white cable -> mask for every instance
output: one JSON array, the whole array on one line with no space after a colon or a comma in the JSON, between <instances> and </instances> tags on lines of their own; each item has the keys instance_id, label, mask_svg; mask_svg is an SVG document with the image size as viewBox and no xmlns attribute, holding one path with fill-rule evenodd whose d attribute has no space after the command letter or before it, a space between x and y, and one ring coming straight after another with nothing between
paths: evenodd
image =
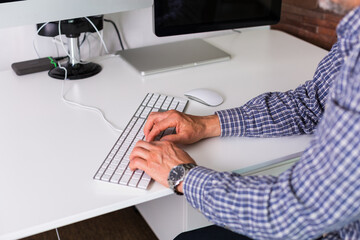
<instances>
[{"instance_id":1,"label":"white cable","mask_svg":"<svg viewBox=\"0 0 360 240\"><path fill-rule=\"evenodd\" d=\"M97 112L102 118L113 130L121 133L123 130L117 128L107 119L102 111L98 108L81 104L70 100L66 99L64 91L65 87L65 82L67 79L67 70L64 66L63 68L59 62L59 68L64 70L65 71L65 75L64 80L62 86L61 97L64 102L68 104L72 105L89 110Z\"/></svg>"},{"instance_id":2,"label":"white cable","mask_svg":"<svg viewBox=\"0 0 360 240\"><path fill-rule=\"evenodd\" d=\"M56 229L56 232L58 240L62 240L61 239L59 235L58 229L56 227L55 231Z\"/></svg>"},{"instance_id":3,"label":"white cable","mask_svg":"<svg viewBox=\"0 0 360 240\"><path fill-rule=\"evenodd\" d=\"M52 40L53 43L57 45L62 45L61 41L57 38L55 36ZM64 43L62 43L66 46L68 44Z\"/></svg>"},{"instance_id":4,"label":"white cable","mask_svg":"<svg viewBox=\"0 0 360 240\"><path fill-rule=\"evenodd\" d=\"M39 33L49 22L44 23L39 29L38 29L36 34L33 39L33 46L34 50L36 53L39 59L40 57L40 56L36 47L35 43L36 37Z\"/></svg>"},{"instance_id":5,"label":"white cable","mask_svg":"<svg viewBox=\"0 0 360 240\"><path fill-rule=\"evenodd\" d=\"M102 45L100 49L99 47L99 55L101 55L104 48L104 45ZM102 33L100 33L102 38L103 38L103 31L100 32ZM109 54L108 50L106 53Z\"/></svg>"},{"instance_id":6,"label":"white cable","mask_svg":"<svg viewBox=\"0 0 360 240\"><path fill-rule=\"evenodd\" d=\"M91 46L88 35L86 38L86 40L88 44L88 58L91 58Z\"/></svg>"},{"instance_id":7,"label":"white cable","mask_svg":"<svg viewBox=\"0 0 360 240\"><path fill-rule=\"evenodd\" d=\"M109 54L109 52L104 41L102 36L101 35L99 31L92 21L87 17L84 18L93 26L93 27L96 31L100 39L107 54Z\"/></svg>"},{"instance_id":8,"label":"white cable","mask_svg":"<svg viewBox=\"0 0 360 240\"><path fill-rule=\"evenodd\" d=\"M59 49L57 43L56 44L56 39L57 38L53 37L53 42L55 46L57 54L57 57L60 57Z\"/></svg>"},{"instance_id":9,"label":"white cable","mask_svg":"<svg viewBox=\"0 0 360 240\"><path fill-rule=\"evenodd\" d=\"M121 133L122 131L123 130L117 128L107 119L102 111L98 108L85 105L71 101L67 99L66 99L64 91L65 87L65 82L67 79L67 74L68 76L67 69L64 67L60 65L62 64L58 63L58 67L63 70L65 71L65 75L62 86L61 97L64 102L68 104L72 105L97 112L102 118L113 130ZM59 21L58 28L60 39L61 44L66 54L71 58L64 46L65 45L61 37L61 21ZM37 34L41 31L41 29L45 27L49 22L46 22L38 29ZM35 39L34 37L33 45L38 57L40 57L35 46ZM97 29L93 23L87 18L87 20L91 23L98 33L99 34L98 30ZM56 231L58 235L58 239L60 240L59 235L57 229L56 230ZM104 45L104 46L107 52L107 49L105 45ZM101 37L101 39L103 43L104 44L103 40ZM85 64L87 63L82 63Z\"/></svg>"}]
</instances>

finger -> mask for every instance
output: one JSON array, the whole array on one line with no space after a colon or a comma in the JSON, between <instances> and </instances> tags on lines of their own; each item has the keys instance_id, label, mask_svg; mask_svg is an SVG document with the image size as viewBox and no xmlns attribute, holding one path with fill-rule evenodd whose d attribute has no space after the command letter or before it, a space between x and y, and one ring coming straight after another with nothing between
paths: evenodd
<instances>
[{"instance_id":1,"label":"finger","mask_svg":"<svg viewBox=\"0 0 360 240\"><path fill-rule=\"evenodd\" d=\"M135 158L141 158L147 160L149 157L149 152L150 154L149 150L140 146L136 145L133 149L129 157L130 161L131 160Z\"/></svg>"},{"instance_id":2,"label":"finger","mask_svg":"<svg viewBox=\"0 0 360 240\"><path fill-rule=\"evenodd\" d=\"M130 161L129 166L129 168L133 171L137 170L138 169L145 171L147 170L147 161L141 158L136 157L138 158L134 158Z\"/></svg>"},{"instance_id":3,"label":"finger","mask_svg":"<svg viewBox=\"0 0 360 240\"><path fill-rule=\"evenodd\" d=\"M149 153L151 150L152 143L147 142L142 140L139 140L135 145L129 157L129 158L133 158L138 157L146 158Z\"/></svg>"},{"instance_id":4,"label":"finger","mask_svg":"<svg viewBox=\"0 0 360 240\"><path fill-rule=\"evenodd\" d=\"M144 133L146 137L152 128L154 124L155 124L162 119L165 118L165 113L153 112L151 112L148 117L146 122L144 126Z\"/></svg>"},{"instance_id":5,"label":"finger","mask_svg":"<svg viewBox=\"0 0 360 240\"><path fill-rule=\"evenodd\" d=\"M166 118L156 123L149 132L147 136L146 135L146 140L149 141L153 141L161 132L166 130L167 129L172 127L176 127L176 122L171 118Z\"/></svg>"},{"instance_id":6,"label":"finger","mask_svg":"<svg viewBox=\"0 0 360 240\"><path fill-rule=\"evenodd\" d=\"M151 151L151 147L155 144L152 142L148 142L141 140L140 140L135 144L134 149L137 148L143 148L149 151Z\"/></svg>"}]
</instances>

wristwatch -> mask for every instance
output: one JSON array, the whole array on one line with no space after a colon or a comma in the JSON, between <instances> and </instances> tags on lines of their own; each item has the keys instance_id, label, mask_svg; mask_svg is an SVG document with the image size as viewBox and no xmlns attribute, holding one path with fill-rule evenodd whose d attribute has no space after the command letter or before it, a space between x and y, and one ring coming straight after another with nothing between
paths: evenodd
<instances>
[{"instance_id":1,"label":"wristwatch","mask_svg":"<svg viewBox=\"0 0 360 240\"><path fill-rule=\"evenodd\" d=\"M183 195L183 193L179 192L176 188L185 178L185 177L190 170L197 166L194 164L191 163L187 164L181 164L176 166L172 168L170 172L167 181L168 179L169 188L173 190L176 194L181 195Z\"/></svg>"}]
</instances>

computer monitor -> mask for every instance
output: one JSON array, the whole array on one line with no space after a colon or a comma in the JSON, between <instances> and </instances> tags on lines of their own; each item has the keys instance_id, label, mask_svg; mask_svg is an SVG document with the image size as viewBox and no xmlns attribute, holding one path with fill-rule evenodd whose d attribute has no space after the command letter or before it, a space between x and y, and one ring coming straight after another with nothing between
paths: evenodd
<instances>
[{"instance_id":1,"label":"computer monitor","mask_svg":"<svg viewBox=\"0 0 360 240\"><path fill-rule=\"evenodd\" d=\"M231 29L256 26L269 25L277 23L280 19L281 5L281 0L195 0L154 0L154 31L157 36L167 36L184 34Z\"/></svg>"},{"instance_id":2,"label":"computer monitor","mask_svg":"<svg viewBox=\"0 0 360 240\"><path fill-rule=\"evenodd\" d=\"M156 35L161 37L166 36L213 31L268 25L277 23L280 19L281 7L281 0L154 0L153 11L153 15L154 31ZM120 55L142 75L145 75L211 63L227 60L231 58L229 54L200 39L193 39L180 42L170 43L160 45L137 48L119 52Z\"/></svg>"}]
</instances>

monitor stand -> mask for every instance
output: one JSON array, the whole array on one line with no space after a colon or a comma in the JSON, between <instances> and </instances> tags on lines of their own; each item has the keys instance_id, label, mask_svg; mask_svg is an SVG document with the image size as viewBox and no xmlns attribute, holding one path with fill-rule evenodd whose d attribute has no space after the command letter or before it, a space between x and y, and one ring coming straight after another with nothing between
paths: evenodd
<instances>
[{"instance_id":1,"label":"monitor stand","mask_svg":"<svg viewBox=\"0 0 360 240\"><path fill-rule=\"evenodd\" d=\"M167 71L186 68L206 64L228 60L232 57L229 54L201 39L191 39L189 40L181 41L163 44L130 49L117 52L120 56L137 70L143 76Z\"/></svg>"},{"instance_id":2,"label":"monitor stand","mask_svg":"<svg viewBox=\"0 0 360 240\"><path fill-rule=\"evenodd\" d=\"M37 24L38 32L39 35L49 37L55 37L61 34L65 34L68 41L68 62L62 65L61 64L62 68L56 67L49 71L49 76L53 78L63 80L66 78L72 80L82 79L90 77L95 75L99 73L102 69L100 65L96 63L89 62L85 62L81 61L79 38L81 33L90 32L95 32L103 29L103 18L102 14L97 16L93 16L86 18L81 18L71 19L53 22L50 22L46 24ZM63 70L64 67L66 71Z\"/></svg>"},{"instance_id":3,"label":"monitor stand","mask_svg":"<svg viewBox=\"0 0 360 240\"><path fill-rule=\"evenodd\" d=\"M71 80L75 80L87 78L95 75L99 73L102 69L102 68L99 64L90 62L84 62L80 60L81 58L79 42L79 37L68 38L68 53L70 57L68 57L68 62L62 65L63 68L58 67L51 69L48 73L49 76L56 79L64 80L66 75L67 79ZM63 69L64 68L66 69L66 74Z\"/></svg>"}]
</instances>

